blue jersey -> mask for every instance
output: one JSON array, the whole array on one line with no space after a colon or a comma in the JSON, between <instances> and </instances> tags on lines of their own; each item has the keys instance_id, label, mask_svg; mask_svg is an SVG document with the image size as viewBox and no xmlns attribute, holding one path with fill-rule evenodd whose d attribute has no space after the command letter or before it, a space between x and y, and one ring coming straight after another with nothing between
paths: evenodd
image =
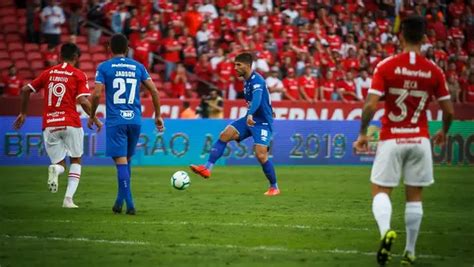
<instances>
[{"instance_id":1,"label":"blue jersey","mask_svg":"<svg viewBox=\"0 0 474 267\"><path fill-rule=\"evenodd\" d=\"M245 81L244 88L244 95L248 105L248 114L252 115L255 122L263 125L267 124L271 125L273 122L273 110L271 105L271 101L269 96L269 92L265 81L263 77L259 74L253 71L249 79Z\"/></svg>"},{"instance_id":2,"label":"blue jersey","mask_svg":"<svg viewBox=\"0 0 474 267\"><path fill-rule=\"evenodd\" d=\"M96 83L100 83L105 85L106 99L106 125L110 126L126 124L141 124L141 106L139 92L140 94L140 83L151 78L143 65L132 59L124 57L115 57L100 64L97 69L96 76Z\"/></svg>"}]
</instances>

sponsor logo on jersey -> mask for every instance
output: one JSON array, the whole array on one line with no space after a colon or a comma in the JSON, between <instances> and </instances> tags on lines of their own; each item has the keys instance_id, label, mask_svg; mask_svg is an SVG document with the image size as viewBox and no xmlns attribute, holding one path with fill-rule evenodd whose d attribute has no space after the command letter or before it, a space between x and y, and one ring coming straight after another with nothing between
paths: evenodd
<instances>
[{"instance_id":1,"label":"sponsor logo on jersey","mask_svg":"<svg viewBox=\"0 0 474 267\"><path fill-rule=\"evenodd\" d=\"M256 84L252 86L254 87L252 88L257 89L261 87L261 85L260 84Z\"/></svg>"},{"instance_id":2,"label":"sponsor logo on jersey","mask_svg":"<svg viewBox=\"0 0 474 267\"><path fill-rule=\"evenodd\" d=\"M127 68L131 70L136 70L136 66L131 64L121 63L117 63L115 64L111 64L111 67L114 68Z\"/></svg>"},{"instance_id":3,"label":"sponsor logo on jersey","mask_svg":"<svg viewBox=\"0 0 474 267\"><path fill-rule=\"evenodd\" d=\"M120 116L124 119L129 120L133 119L135 115L133 110L120 110Z\"/></svg>"},{"instance_id":4,"label":"sponsor logo on jersey","mask_svg":"<svg viewBox=\"0 0 474 267\"><path fill-rule=\"evenodd\" d=\"M405 67L397 67L394 72L394 74L399 75L409 76L411 77L430 78L432 77L432 75L431 71L413 70L411 70Z\"/></svg>"},{"instance_id":5,"label":"sponsor logo on jersey","mask_svg":"<svg viewBox=\"0 0 474 267\"><path fill-rule=\"evenodd\" d=\"M393 127L391 128L390 129L391 133L396 134L414 133L418 133L420 132L420 128L419 127L411 128L397 127Z\"/></svg>"}]
</instances>

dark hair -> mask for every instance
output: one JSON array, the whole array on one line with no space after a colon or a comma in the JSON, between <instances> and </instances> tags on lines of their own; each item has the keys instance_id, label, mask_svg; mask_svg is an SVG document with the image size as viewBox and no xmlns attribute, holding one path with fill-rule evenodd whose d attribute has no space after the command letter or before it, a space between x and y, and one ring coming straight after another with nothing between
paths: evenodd
<instances>
[{"instance_id":1,"label":"dark hair","mask_svg":"<svg viewBox=\"0 0 474 267\"><path fill-rule=\"evenodd\" d=\"M410 16L403 20L401 25L402 31L403 36L406 41L411 44L417 44L421 43L424 37L426 30L426 22L424 18L420 16Z\"/></svg>"},{"instance_id":2,"label":"dark hair","mask_svg":"<svg viewBox=\"0 0 474 267\"><path fill-rule=\"evenodd\" d=\"M79 47L76 44L72 43L66 43L62 45L61 48L60 54L62 59L70 61L70 60L74 60L76 56L79 57L81 55Z\"/></svg>"},{"instance_id":3,"label":"dark hair","mask_svg":"<svg viewBox=\"0 0 474 267\"><path fill-rule=\"evenodd\" d=\"M249 53L245 52L240 54L235 57L235 62L239 62L250 65L251 66L253 61L253 57L251 53Z\"/></svg>"},{"instance_id":4,"label":"dark hair","mask_svg":"<svg viewBox=\"0 0 474 267\"><path fill-rule=\"evenodd\" d=\"M184 101L183 103L183 107L186 108L190 107L190 103L188 101Z\"/></svg>"},{"instance_id":5,"label":"dark hair","mask_svg":"<svg viewBox=\"0 0 474 267\"><path fill-rule=\"evenodd\" d=\"M110 43L109 41L110 48L113 54L124 54L127 52L128 46L128 41L125 35L118 33L120 34L114 34L110 39Z\"/></svg>"}]
</instances>

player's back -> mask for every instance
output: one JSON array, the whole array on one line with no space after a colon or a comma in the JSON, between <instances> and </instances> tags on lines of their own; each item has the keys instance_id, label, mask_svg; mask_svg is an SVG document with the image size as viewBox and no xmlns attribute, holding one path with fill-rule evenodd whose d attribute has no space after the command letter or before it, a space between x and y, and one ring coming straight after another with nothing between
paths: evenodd
<instances>
[{"instance_id":1,"label":"player's back","mask_svg":"<svg viewBox=\"0 0 474 267\"><path fill-rule=\"evenodd\" d=\"M436 66L433 62L420 55L413 52L407 52L394 56L390 57L379 63L375 71L370 92L381 95L385 95L385 111L382 121L381 139L420 137L429 137L426 110L433 96L437 99L441 100L449 98L449 94L447 90L444 75L440 68Z\"/></svg>"},{"instance_id":2,"label":"player's back","mask_svg":"<svg viewBox=\"0 0 474 267\"><path fill-rule=\"evenodd\" d=\"M41 73L41 75L28 85L33 91L45 90L44 95L43 128L61 126L66 126L81 127L81 123L79 115L76 108L76 101L78 97L83 95L86 96L90 94L85 73L67 63L62 63L48 69Z\"/></svg>"},{"instance_id":3,"label":"player's back","mask_svg":"<svg viewBox=\"0 0 474 267\"><path fill-rule=\"evenodd\" d=\"M132 59L124 57L115 57L100 64L97 69L96 78L96 83L101 83L105 85L106 99L106 121L108 126L123 124L141 124L141 106L139 92L141 82L150 78L143 65Z\"/></svg>"},{"instance_id":4,"label":"player's back","mask_svg":"<svg viewBox=\"0 0 474 267\"><path fill-rule=\"evenodd\" d=\"M246 101L250 103L253 98L253 93L257 90L262 90L262 94L261 103L259 107L255 113L254 113L253 117L256 122L263 123L273 123L273 110L271 104L270 95L264 78L260 74L253 72L250 78L246 81L244 91L245 89L245 97Z\"/></svg>"}]
</instances>

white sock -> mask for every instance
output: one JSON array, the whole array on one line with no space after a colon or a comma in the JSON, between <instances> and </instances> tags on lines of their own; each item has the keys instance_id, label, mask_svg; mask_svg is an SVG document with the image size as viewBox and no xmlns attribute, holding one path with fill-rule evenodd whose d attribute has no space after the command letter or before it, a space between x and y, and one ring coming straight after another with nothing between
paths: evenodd
<instances>
[{"instance_id":1,"label":"white sock","mask_svg":"<svg viewBox=\"0 0 474 267\"><path fill-rule=\"evenodd\" d=\"M68 184L66 192L65 197L70 198L72 199L77 189L80 180L81 172L81 166L80 164L73 163L70 167L68 179Z\"/></svg>"},{"instance_id":2,"label":"white sock","mask_svg":"<svg viewBox=\"0 0 474 267\"><path fill-rule=\"evenodd\" d=\"M378 225L380 232L382 238L385 234L390 228L390 222L391 218L392 210L391 202L389 196L385 193L378 193L373 199L372 208L373 214Z\"/></svg>"},{"instance_id":3,"label":"white sock","mask_svg":"<svg viewBox=\"0 0 474 267\"><path fill-rule=\"evenodd\" d=\"M406 246L405 251L408 251L415 255L415 247L423 215L422 202L407 202L405 212L406 236Z\"/></svg>"},{"instance_id":4,"label":"white sock","mask_svg":"<svg viewBox=\"0 0 474 267\"><path fill-rule=\"evenodd\" d=\"M55 169L57 174L60 175L63 173L64 173L65 169L62 165L58 164L52 164L52 167L53 165Z\"/></svg>"}]
</instances>

